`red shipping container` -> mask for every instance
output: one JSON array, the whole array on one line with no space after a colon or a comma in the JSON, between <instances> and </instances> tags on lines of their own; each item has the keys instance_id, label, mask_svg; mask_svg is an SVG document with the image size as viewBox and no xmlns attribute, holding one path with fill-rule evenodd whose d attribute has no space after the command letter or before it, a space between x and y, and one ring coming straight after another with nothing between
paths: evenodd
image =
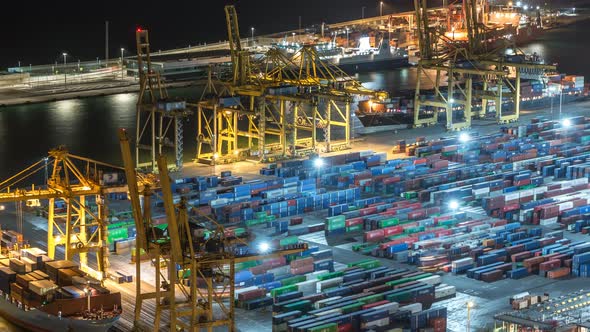
<instances>
[{"instance_id":1,"label":"red shipping container","mask_svg":"<svg viewBox=\"0 0 590 332\"><path fill-rule=\"evenodd\" d=\"M384 237L384 233L383 229L377 229L379 230L368 231L364 233L364 242L377 242L381 241Z\"/></svg>"},{"instance_id":2,"label":"red shipping container","mask_svg":"<svg viewBox=\"0 0 590 332\"><path fill-rule=\"evenodd\" d=\"M241 301L246 301L263 297L266 295L266 290L261 288L259 289L253 290L245 292L239 293L238 296L238 300Z\"/></svg>"},{"instance_id":3,"label":"red shipping container","mask_svg":"<svg viewBox=\"0 0 590 332\"><path fill-rule=\"evenodd\" d=\"M386 300L381 300L383 301L380 301L364 305L362 307L363 310L366 309L372 308L377 306L390 303L390 302Z\"/></svg>"},{"instance_id":4,"label":"red shipping container","mask_svg":"<svg viewBox=\"0 0 590 332\"><path fill-rule=\"evenodd\" d=\"M377 213L377 208L375 207L367 207L369 208L360 209L359 211L361 216L363 216L375 214Z\"/></svg>"},{"instance_id":5,"label":"red shipping container","mask_svg":"<svg viewBox=\"0 0 590 332\"><path fill-rule=\"evenodd\" d=\"M520 204L516 203L512 204L508 204L503 207L502 210L504 212L514 211L520 209Z\"/></svg>"},{"instance_id":6,"label":"red shipping container","mask_svg":"<svg viewBox=\"0 0 590 332\"><path fill-rule=\"evenodd\" d=\"M304 267L302 266L312 265L313 267L313 261L314 263L313 257L307 257L309 258L296 259L298 260L291 261L290 266L293 268Z\"/></svg>"},{"instance_id":7,"label":"red shipping container","mask_svg":"<svg viewBox=\"0 0 590 332\"><path fill-rule=\"evenodd\" d=\"M561 261L559 260L552 260L541 263L538 268L542 271L548 271L553 270L557 268L561 267Z\"/></svg>"},{"instance_id":8,"label":"red shipping container","mask_svg":"<svg viewBox=\"0 0 590 332\"><path fill-rule=\"evenodd\" d=\"M408 215L408 219L411 220L417 220L422 218L426 218L426 210L419 210L417 211L409 212Z\"/></svg>"},{"instance_id":9,"label":"red shipping container","mask_svg":"<svg viewBox=\"0 0 590 332\"><path fill-rule=\"evenodd\" d=\"M491 224L492 227L502 226L507 224L507 220L499 220L497 221L493 221Z\"/></svg>"},{"instance_id":10,"label":"red shipping container","mask_svg":"<svg viewBox=\"0 0 590 332\"><path fill-rule=\"evenodd\" d=\"M361 219L360 217L358 218L353 218L345 221L345 226L348 227L354 226L357 225L362 225L364 221L362 217Z\"/></svg>"},{"instance_id":11,"label":"red shipping container","mask_svg":"<svg viewBox=\"0 0 590 332\"><path fill-rule=\"evenodd\" d=\"M433 219L435 223L435 225L437 225L439 221L449 220L453 217L449 215L450 216L446 216L434 217Z\"/></svg>"},{"instance_id":12,"label":"red shipping container","mask_svg":"<svg viewBox=\"0 0 590 332\"><path fill-rule=\"evenodd\" d=\"M294 275L306 274L307 273L313 272L314 268L313 264L309 265L307 265L299 267L293 268L293 266L290 270L291 274Z\"/></svg>"},{"instance_id":13,"label":"red shipping container","mask_svg":"<svg viewBox=\"0 0 590 332\"><path fill-rule=\"evenodd\" d=\"M338 332L352 332L353 330L353 328L352 323L346 323L348 324L344 324L338 325Z\"/></svg>"},{"instance_id":14,"label":"red shipping container","mask_svg":"<svg viewBox=\"0 0 590 332\"><path fill-rule=\"evenodd\" d=\"M403 233L404 229L403 226L392 226L383 229L385 237L399 234Z\"/></svg>"},{"instance_id":15,"label":"red shipping container","mask_svg":"<svg viewBox=\"0 0 590 332\"><path fill-rule=\"evenodd\" d=\"M531 257L532 256L531 252L527 251L523 252L522 252L511 255L511 261L514 262L519 262Z\"/></svg>"},{"instance_id":16,"label":"red shipping container","mask_svg":"<svg viewBox=\"0 0 590 332\"><path fill-rule=\"evenodd\" d=\"M295 217L290 219L290 225L298 225L302 224L303 220L303 218L301 217Z\"/></svg>"}]
</instances>

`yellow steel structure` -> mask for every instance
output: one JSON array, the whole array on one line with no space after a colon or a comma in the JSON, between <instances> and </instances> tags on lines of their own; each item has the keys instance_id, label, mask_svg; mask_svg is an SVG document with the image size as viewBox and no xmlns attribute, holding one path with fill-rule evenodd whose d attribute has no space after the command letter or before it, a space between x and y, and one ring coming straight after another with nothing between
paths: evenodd
<instances>
[{"instance_id":1,"label":"yellow steel structure","mask_svg":"<svg viewBox=\"0 0 590 332\"><path fill-rule=\"evenodd\" d=\"M136 167L146 167L152 171L157 171L156 157L163 153L165 147L173 148L175 157L174 169L181 170L183 163L183 119L192 113L186 109L183 101L171 101L158 71L154 70L151 62L149 34L147 30L139 28L136 33L137 61L140 85L136 114ZM145 155L147 150L147 158Z\"/></svg>"},{"instance_id":2,"label":"yellow steel structure","mask_svg":"<svg viewBox=\"0 0 590 332\"><path fill-rule=\"evenodd\" d=\"M516 47L506 40L499 39L493 47L487 41L489 31L485 25L485 3L480 0L463 0L464 25L469 39L464 43L448 38L443 30L430 27L426 0L414 0L421 58L418 64L418 75L428 79L434 87L434 97L428 100L421 93L421 80L417 78L414 102L414 127L435 125L438 121L437 117L439 110L445 110L447 122L446 126L447 130L458 130L470 128L473 115L473 106L477 101L481 102L481 111L475 115L481 117L486 116L489 100L494 103L497 123L506 123L518 120L520 112L520 77L522 72L529 70L537 71L554 70L555 66L533 63L518 63L506 61L505 53L509 46L516 50ZM454 111L456 107L463 108L464 115L462 119L454 119ZM447 83L445 92L440 91L444 79ZM505 112L504 101L513 106ZM503 92L504 88L508 88L508 92ZM480 83L477 87L473 83Z\"/></svg>"},{"instance_id":3,"label":"yellow steel structure","mask_svg":"<svg viewBox=\"0 0 590 332\"><path fill-rule=\"evenodd\" d=\"M223 227L210 217L202 216L208 222L199 224L207 227L210 231L210 236L201 242L192 234L189 224L188 203L184 198L177 204L173 204L171 186L165 156L159 156L158 161L160 186L168 224L168 235L159 237L150 235L151 221L150 198L153 194L154 187L129 180L129 190L137 232L136 257L140 257L141 250L145 250L154 263L156 272L154 291L145 292L141 287L142 275L140 261L136 258L136 300L134 326L141 328L140 315L145 301L155 300L155 318L153 324L148 324L153 331L158 331L165 325L172 331L179 329L186 331L213 331L214 327L225 326L231 331L235 331L234 296L235 281L234 276L235 263L282 256L301 252L303 248L276 251L268 254L249 256L237 256L230 250L234 240L227 239ZM136 179L138 175L133 165L129 141L125 130L120 130L119 135L127 179ZM162 324L163 312L167 312L170 318L168 324ZM177 275L180 271L184 274L188 271L189 277L181 278ZM188 280L188 287L181 279ZM143 208L140 202L143 196Z\"/></svg>"},{"instance_id":4,"label":"yellow steel structure","mask_svg":"<svg viewBox=\"0 0 590 332\"><path fill-rule=\"evenodd\" d=\"M6 180L0 182L0 203L7 202L16 202L40 200L48 200L48 217L47 240L48 256L53 259L55 255L57 246L64 246L65 259L72 260L77 254L82 269L100 280L105 280L108 265L108 255L106 219L107 217L105 195L114 192L127 192L127 187L119 181L110 182L110 176L104 177L114 171L122 171L123 168L71 154L63 147L49 151L49 157L45 158ZM18 188L23 182L31 180L33 176L47 167L46 162L51 166L52 171L47 180L47 184L39 187L32 186L28 189ZM96 258L97 270L89 268L88 253L93 253ZM97 207L96 211L89 208L88 197L93 197ZM58 210L55 203L61 200L65 206L64 211Z\"/></svg>"},{"instance_id":5,"label":"yellow steel structure","mask_svg":"<svg viewBox=\"0 0 590 332\"><path fill-rule=\"evenodd\" d=\"M234 6L226 6L225 11L233 69L231 82L215 82L210 78L208 98L203 98L198 105L197 161L211 164L237 160L247 157L267 161L304 155L318 151L334 151L350 147L350 105L355 95L382 99L387 97L386 93L367 89L336 67L328 65L321 60L314 46L305 45L290 59L276 49L269 50L262 61L253 61L248 51L242 47L236 10ZM222 86L215 90L210 87L216 84Z\"/></svg>"}]
</instances>

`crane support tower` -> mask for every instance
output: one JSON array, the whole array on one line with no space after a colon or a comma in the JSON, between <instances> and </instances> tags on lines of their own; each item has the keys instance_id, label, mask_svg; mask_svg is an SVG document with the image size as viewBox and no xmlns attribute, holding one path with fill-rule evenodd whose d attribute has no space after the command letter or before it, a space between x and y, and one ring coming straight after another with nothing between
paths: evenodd
<instances>
[{"instance_id":1,"label":"crane support tower","mask_svg":"<svg viewBox=\"0 0 590 332\"><path fill-rule=\"evenodd\" d=\"M505 123L517 121L520 114L520 84L521 74L534 72L541 76L545 70L555 70L554 66L528 61L519 61L525 58L523 54L518 54L518 50L514 44L502 38L498 38L491 42L489 36L490 32L486 25L488 11L484 0L463 0L463 21L461 25L467 37L466 42L454 39L455 24L448 22L446 29L451 28L453 32L445 31L442 26L432 27L428 15L427 0L414 0L417 31L421 58L418 63L418 71L419 77L416 81L414 104L414 126L418 127L438 124L438 113L442 110L445 114L447 130L460 130L470 128L473 117L486 117L491 108L498 123ZM421 89L421 77L431 82L434 87L434 95L430 96L423 95ZM506 56L508 49L515 50L517 57ZM473 106L480 107L477 111Z\"/></svg>"},{"instance_id":2,"label":"crane support tower","mask_svg":"<svg viewBox=\"0 0 590 332\"><path fill-rule=\"evenodd\" d=\"M197 121L198 125L196 161L209 164L230 162L247 158L270 162L276 160L302 156L320 151L330 152L350 148L350 106L356 96L366 96L383 99L387 97L387 93L366 89L338 68L324 63L313 45L305 45L290 59L276 49L270 49L261 60L254 60L240 39L237 13L234 6L226 6L225 11L231 55L233 65L231 79L226 81L210 78L206 94L197 105Z\"/></svg>"},{"instance_id":3,"label":"crane support tower","mask_svg":"<svg viewBox=\"0 0 590 332\"><path fill-rule=\"evenodd\" d=\"M164 152L165 148L174 150L175 162L170 168L180 170L183 164L183 120L193 113L186 108L186 101L169 97L159 72L152 65L150 51L149 30L138 28L136 34L137 60L140 88L136 112L136 162L136 167L146 168L153 172L157 171L156 157Z\"/></svg>"}]
</instances>

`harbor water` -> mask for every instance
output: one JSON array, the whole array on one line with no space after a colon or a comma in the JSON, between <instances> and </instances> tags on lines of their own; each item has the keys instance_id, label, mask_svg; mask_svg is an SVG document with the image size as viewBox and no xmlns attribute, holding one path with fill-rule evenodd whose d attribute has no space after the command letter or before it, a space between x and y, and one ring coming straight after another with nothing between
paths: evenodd
<instances>
[{"instance_id":1,"label":"harbor water","mask_svg":"<svg viewBox=\"0 0 590 332\"><path fill-rule=\"evenodd\" d=\"M135 133L135 106L137 94L133 93L115 95L0 108L0 179L5 179L44 157L50 149L64 144L74 154L114 164L122 164L117 135L117 128L128 128L130 132ZM547 32L538 40L522 49L528 53L536 52L550 63L557 62L559 71L570 74L583 75L590 81L590 64L584 55L590 53L590 43L581 42L587 39L581 34L590 30L590 19ZM369 88L386 90L393 93L414 89L417 74L415 68L405 68L398 70L358 74L357 78ZM196 120L194 116L185 123L185 161L190 161L196 152ZM171 90L169 94L195 100L201 95L196 86ZM0 318L0 331L23 331L14 327ZM426 80L421 83L425 89L433 86Z\"/></svg>"}]
</instances>

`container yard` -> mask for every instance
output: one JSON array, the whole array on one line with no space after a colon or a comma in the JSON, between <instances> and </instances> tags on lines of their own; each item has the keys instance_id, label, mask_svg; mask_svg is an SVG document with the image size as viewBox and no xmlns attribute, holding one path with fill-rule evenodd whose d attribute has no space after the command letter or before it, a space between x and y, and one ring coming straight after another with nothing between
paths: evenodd
<instances>
[{"instance_id":1,"label":"container yard","mask_svg":"<svg viewBox=\"0 0 590 332\"><path fill-rule=\"evenodd\" d=\"M78 156L62 145L0 183L0 216L8 221L0 226L0 317L31 331L144 331L409 332L484 331L587 332L590 325L590 134L589 104L562 105L586 98L589 90L583 76L559 74L555 65L515 47L554 22L551 10L514 3L490 5L487 1L466 0L433 8L425 1L414 1L414 11L387 15L372 17L359 20L321 26L321 32L301 28L279 37L254 38L242 39L235 5L224 6L228 50L219 42L206 51L221 67L193 59L180 66L169 66L174 53L157 51L163 62L152 62L149 30L135 27L136 52L130 72L138 78L139 90L134 119L137 127L117 129L121 166ZM356 70L392 68L415 65L416 83L409 100L360 84ZM190 101L167 94L166 70L187 79L196 68L208 78L200 100ZM196 149L185 164L183 124L193 125ZM394 129L354 136L355 121L369 126L405 125ZM553 112L553 99L559 95L559 117ZM124 51L121 47L120 71L123 80ZM420 85L430 79L433 89Z\"/></svg>"}]
</instances>

